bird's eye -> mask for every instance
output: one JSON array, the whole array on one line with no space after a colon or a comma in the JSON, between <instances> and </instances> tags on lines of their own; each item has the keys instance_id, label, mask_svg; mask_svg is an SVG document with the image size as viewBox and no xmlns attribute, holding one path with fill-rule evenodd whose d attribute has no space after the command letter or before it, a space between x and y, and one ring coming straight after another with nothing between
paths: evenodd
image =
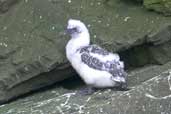
<instances>
[{"instance_id":1,"label":"bird's eye","mask_svg":"<svg viewBox=\"0 0 171 114\"><path fill-rule=\"evenodd\" d=\"M72 28L73 31L76 32L78 31L76 27Z\"/></svg>"},{"instance_id":2,"label":"bird's eye","mask_svg":"<svg viewBox=\"0 0 171 114\"><path fill-rule=\"evenodd\" d=\"M75 27L71 28L67 28L67 33L72 34L77 33L77 28Z\"/></svg>"},{"instance_id":3,"label":"bird's eye","mask_svg":"<svg viewBox=\"0 0 171 114\"><path fill-rule=\"evenodd\" d=\"M73 32L77 33L81 33L81 31L79 27L75 27L71 30L73 30Z\"/></svg>"}]
</instances>

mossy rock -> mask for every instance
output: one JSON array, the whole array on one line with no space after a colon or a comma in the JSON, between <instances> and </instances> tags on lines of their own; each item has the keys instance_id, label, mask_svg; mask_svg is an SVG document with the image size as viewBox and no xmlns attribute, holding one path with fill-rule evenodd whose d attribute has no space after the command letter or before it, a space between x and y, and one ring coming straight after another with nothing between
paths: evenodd
<instances>
[{"instance_id":1,"label":"mossy rock","mask_svg":"<svg viewBox=\"0 0 171 114\"><path fill-rule=\"evenodd\" d=\"M154 10L154 11L162 13L167 16L171 16L171 1L169 0L144 0L144 5L147 9Z\"/></svg>"}]
</instances>

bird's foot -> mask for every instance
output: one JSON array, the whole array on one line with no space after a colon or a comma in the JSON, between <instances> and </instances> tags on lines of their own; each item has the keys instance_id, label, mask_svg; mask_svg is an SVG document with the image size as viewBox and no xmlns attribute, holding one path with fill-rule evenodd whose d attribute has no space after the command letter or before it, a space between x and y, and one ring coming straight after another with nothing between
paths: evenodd
<instances>
[{"instance_id":1,"label":"bird's foot","mask_svg":"<svg viewBox=\"0 0 171 114\"><path fill-rule=\"evenodd\" d=\"M128 87L127 83L123 82L115 82L116 83L114 88L113 86L114 91L115 90L120 91L126 91L130 90Z\"/></svg>"},{"instance_id":2,"label":"bird's foot","mask_svg":"<svg viewBox=\"0 0 171 114\"><path fill-rule=\"evenodd\" d=\"M115 91L127 91L131 89L127 87L123 87L117 86L119 87L115 87L109 88Z\"/></svg>"},{"instance_id":3,"label":"bird's foot","mask_svg":"<svg viewBox=\"0 0 171 114\"><path fill-rule=\"evenodd\" d=\"M77 92L79 93L77 94L84 95L89 95L93 94L96 90L95 88L91 87L85 87L87 88L83 88Z\"/></svg>"},{"instance_id":4,"label":"bird's foot","mask_svg":"<svg viewBox=\"0 0 171 114\"><path fill-rule=\"evenodd\" d=\"M129 91L131 89L129 88L122 88L114 87L109 89L112 89L110 90L117 91Z\"/></svg>"}]
</instances>

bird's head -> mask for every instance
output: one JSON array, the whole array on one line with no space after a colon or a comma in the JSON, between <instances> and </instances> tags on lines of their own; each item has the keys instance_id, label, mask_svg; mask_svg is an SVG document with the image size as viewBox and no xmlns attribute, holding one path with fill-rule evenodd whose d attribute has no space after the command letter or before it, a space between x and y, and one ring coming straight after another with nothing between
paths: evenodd
<instances>
[{"instance_id":1,"label":"bird's head","mask_svg":"<svg viewBox=\"0 0 171 114\"><path fill-rule=\"evenodd\" d=\"M79 20L71 19L68 20L67 29L67 33L71 36L75 36L83 33L87 33L88 31L87 27L84 25L84 23Z\"/></svg>"}]
</instances>

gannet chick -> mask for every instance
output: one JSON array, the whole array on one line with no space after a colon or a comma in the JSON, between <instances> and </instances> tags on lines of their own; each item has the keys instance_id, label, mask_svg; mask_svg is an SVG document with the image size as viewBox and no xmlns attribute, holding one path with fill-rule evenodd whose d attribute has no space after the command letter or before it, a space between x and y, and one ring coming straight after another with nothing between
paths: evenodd
<instances>
[{"instance_id":1,"label":"gannet chick","mask_svg":"<svg viewBox=\"0 0 171 114\"><path fill-rule=\"evenodd\" d=\"M90 45L90 35L88 30L84 23L78 20L72 19L68 19L67 31L71 38L68 42L66 46L66 54L67 58L71 64L72 66L83 80L89 87L100 88L115 87L123 89L127 88L127 75L125 71L124 70L124 64L120 59L119 55L117 54L111 53L97 45Z\"/></svg>"}]
</instances>

